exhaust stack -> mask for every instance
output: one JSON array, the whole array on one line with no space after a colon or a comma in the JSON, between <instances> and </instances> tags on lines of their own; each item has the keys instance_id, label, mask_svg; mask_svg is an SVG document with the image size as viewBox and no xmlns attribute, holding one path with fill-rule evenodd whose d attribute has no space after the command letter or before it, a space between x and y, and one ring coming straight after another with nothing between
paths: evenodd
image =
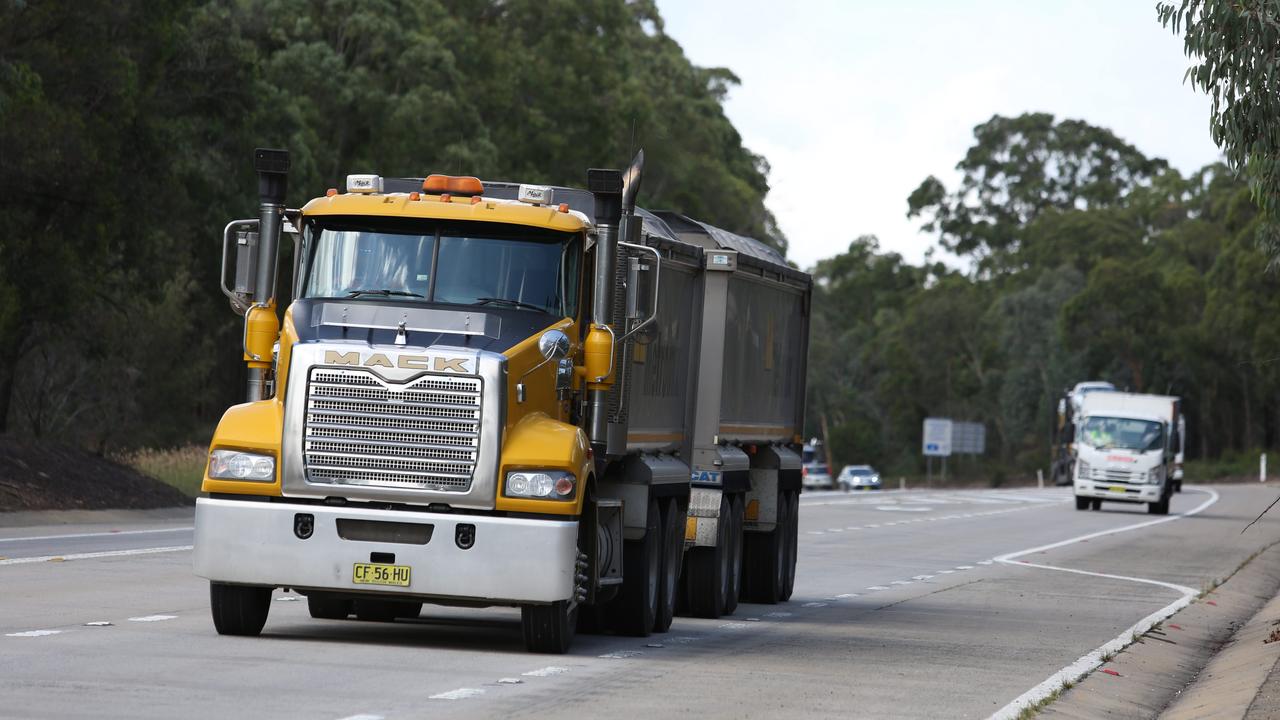
<instances>
[{"instance_id":1,"label":"exhaust stack","mask_svg":"<svg viewBox=\"0 0 1280 720\"><path fill-rule=\"evenodd\" d=\"M245 317L244 358L248 362L247 399L251 401L264 399L264 378L271 365L272 348L279 335L279 323L276 315L275 300L278 271L278 250L287 189L287 175L290 165L288 150L259 148L254 150L254 165L258 178L259 212L259 230L256 281L252 298L253 302Z\"/></svg>"}]
</instances>

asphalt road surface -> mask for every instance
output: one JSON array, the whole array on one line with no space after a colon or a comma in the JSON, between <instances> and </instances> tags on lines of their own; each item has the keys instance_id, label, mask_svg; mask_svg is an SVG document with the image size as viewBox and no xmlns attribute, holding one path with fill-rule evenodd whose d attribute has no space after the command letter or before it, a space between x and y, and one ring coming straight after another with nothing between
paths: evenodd
<instances>
[{"instance_id":1,"label":"asphalt road surface","mask_svg":"<svg viewBox=\"0 0 1280 720\"><path fill-rule=\"evenodd\" d=\"M735 615L717 620L677 618L670 633L644 639L581 635L566 656L531 655L523 651L517 610L425 608L420 619L389 624L312 620L302 597L277 591L266 628L260 638L219 637L209 618L206 582L191 575L190 518L0 529L0 718L343 718L538 717L579 718L695 715L706 717L987 717L1003 711L1064 668L1142 620L1231 573L1254 552L1280 539L1280 515L1266 518L1243 535L1239 532L1278 492L1273 486L1217 486L1188 489L1174 499L1169 519L1148 515L1142 506L1105 505L1102 511L1075 511L1066 488L851 494L811 491L802 500L799 567L793 600L776 606L742 604Z\"/></svg>"}]
</instances>

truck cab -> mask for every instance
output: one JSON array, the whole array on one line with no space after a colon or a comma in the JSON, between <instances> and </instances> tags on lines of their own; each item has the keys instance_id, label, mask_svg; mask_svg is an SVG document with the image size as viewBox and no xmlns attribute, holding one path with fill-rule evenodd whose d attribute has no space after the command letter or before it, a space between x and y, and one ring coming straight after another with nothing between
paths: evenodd
<instances>
[{"instance_id":1,"label":"truck cab","mask_svg":"<svg viewBox=\"0 0 1280 720\"><path fill-rule=\"evenodd\" d=\"M1099 509L1103 501L1146 504L1151 514L1168 514L1170 497L1174 490L1177 451L1180 446L1180 424L1179 401L1175 397L1108 392L1088 395L1083 399L1076 434L1076 458L1073 482L1077 510Z\"/></svg>"}]
</instances>

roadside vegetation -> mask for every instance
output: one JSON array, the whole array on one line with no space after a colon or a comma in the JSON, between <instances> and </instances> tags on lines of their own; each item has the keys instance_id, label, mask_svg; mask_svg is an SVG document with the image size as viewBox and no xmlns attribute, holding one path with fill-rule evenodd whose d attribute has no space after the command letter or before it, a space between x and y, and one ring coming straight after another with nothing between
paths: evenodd
<instances>
[{"instance_id":1,"label":"roadside vegetation","mask_svg":"<svg viewBox=\"0 0 1280 720\"><path fill-rule=\"evenodd\" d=\"M150 477L160 481L180 491L188 497L196 497L199 493L207 457L207 447L195 444L166 450L152 449L142 449L127 453L118 458L119 461Z\"/></svg>"}]
</instances>

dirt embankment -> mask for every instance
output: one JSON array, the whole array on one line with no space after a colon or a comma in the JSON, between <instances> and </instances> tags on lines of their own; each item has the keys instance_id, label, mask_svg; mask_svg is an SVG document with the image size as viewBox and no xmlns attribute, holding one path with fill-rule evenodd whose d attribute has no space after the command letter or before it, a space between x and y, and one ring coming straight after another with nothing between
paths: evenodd
<instances>
[{"instance_id":1,"label":"dirt embankment","mask_svg":"<svg viewBox=\"0 0 1280 720\"><path fill-rule=\"evenodd\" d=\"M137 471L81 450L53 443L31 441L0 434L0 512L36 510L101 509L146 509L190 505L192 501L177 490Z\"/></svg>"}]
</instances>

